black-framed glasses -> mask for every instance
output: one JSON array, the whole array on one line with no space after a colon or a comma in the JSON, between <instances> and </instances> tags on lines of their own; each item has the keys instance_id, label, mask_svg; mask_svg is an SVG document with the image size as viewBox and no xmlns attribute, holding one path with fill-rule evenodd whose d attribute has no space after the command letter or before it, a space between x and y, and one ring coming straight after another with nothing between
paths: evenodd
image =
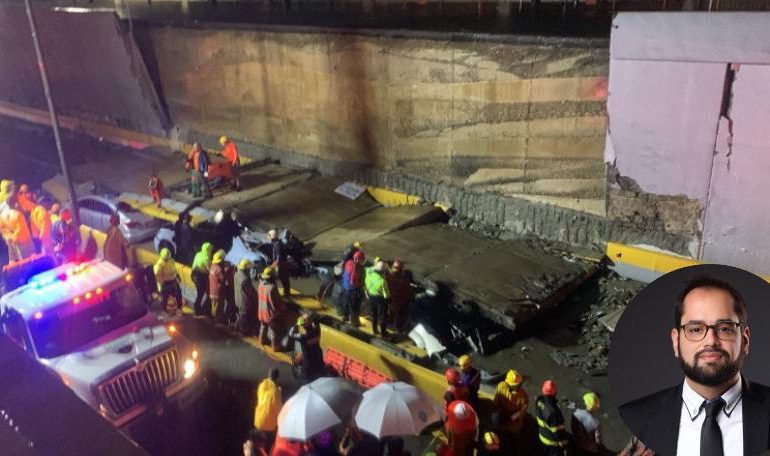
<instances>
[{"instance_id":1,"label":"black-framed glasses","mask_svg":"<svg viewBox=\"0 0 770 456\"><path fill-rule=\"evenodd\" d=\"M733 341L737 338L741 324L733 321L723 321L712 325L708 325L702 322L693 322L678 326L683 331L685 336L689 340L695 342L702 341L706 336L710 328L713 331L717 338L723 341Z\"/></svg>"}]
</instances>

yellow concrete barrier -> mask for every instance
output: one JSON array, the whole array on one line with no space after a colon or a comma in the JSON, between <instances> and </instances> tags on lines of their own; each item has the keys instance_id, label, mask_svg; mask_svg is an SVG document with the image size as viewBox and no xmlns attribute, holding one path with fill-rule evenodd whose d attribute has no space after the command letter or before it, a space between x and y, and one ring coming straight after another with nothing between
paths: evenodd
<instances>
[{"instance_id":1,"label":"yellow concrete barrier","mask_svg":"<svg viewBox=\"0 0 770 456\"><path fill-rule=\"evenodd\" d=\"M616 262L620 262L637 267L664 274L685 267L700 264L702 263L695 259L677 256L633 246L610 242L607 242L606 254L609 259Z\"/></svg>"}]
</instances>

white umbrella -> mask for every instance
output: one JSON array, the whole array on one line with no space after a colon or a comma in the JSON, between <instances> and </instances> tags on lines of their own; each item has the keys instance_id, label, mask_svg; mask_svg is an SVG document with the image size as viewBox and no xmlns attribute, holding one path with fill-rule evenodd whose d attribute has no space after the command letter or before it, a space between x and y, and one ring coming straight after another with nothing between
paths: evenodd
<instances>
[{"instance_id":1,"label":"white umbrella","mask_svg":"<svg viewBox=\"0 0 770 456\"><path fill-rule=\"evenodd\" d=\"M322 377L300 388L283 406L278 417L278 435L285 438L304 441L316 434L348 419L354 407L361 400L361 393L347 380L337 377Z\"/></svg>"},{"instance_id":2,"label":"white umbrella","mask_svg":"<svg viewBox=\"0 0 770 456\"><path fill-rule=\"evenodd\" d=\"M401 382L382 383L363 394L363 398L356 414L355 419L357 426L379 438L388 436L409 435L418 435L429 425L441 420L442 416L440 407L426 393L411 385Z\"/></svg>"}]
</instances>

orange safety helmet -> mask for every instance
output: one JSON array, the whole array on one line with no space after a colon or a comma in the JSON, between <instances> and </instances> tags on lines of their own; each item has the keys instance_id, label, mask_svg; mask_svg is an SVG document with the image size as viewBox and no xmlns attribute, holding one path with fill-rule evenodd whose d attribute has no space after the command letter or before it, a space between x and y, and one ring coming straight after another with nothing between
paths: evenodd
<instances>
[{"instance_id":1,"label":"orange safety helmet","mask_svg":"<svg viewBox=\"0 0 770 456\"><path fill-rule=\"evenodd\" d=\"M451 367L445 370L445 376L448 384L453 385L457 385L461 383L461 374L458 369L454 368L455 367Z\"/></svg>"},{"instance_id":2,"label":"orange safety helmet","mask_svg":"<svg viewBox=\"0 0 770 456\"><path fill-rule=\"evenodd\" d=\"M548 396L555 396L557 393L557 387L555 383L551 380L545 380L542 385L542 387L541 391L543 395Z\"/></svg>"}]
</instances>

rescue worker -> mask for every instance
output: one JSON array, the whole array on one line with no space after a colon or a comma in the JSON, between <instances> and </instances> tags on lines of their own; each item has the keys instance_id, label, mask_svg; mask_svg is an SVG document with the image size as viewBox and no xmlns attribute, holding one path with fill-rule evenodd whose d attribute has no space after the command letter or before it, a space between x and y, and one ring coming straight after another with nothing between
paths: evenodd
<instances>
[{"instance_id":1,"label":"rescue worker","mask_svg":"<svg viewBox=\"0 0 770 456\"><path fill-rule=\"evenodd\" d=\"M58 264L62 264L75 259L80 241L80 237L78 232L78 228L75 226L69 209L63 209L60 214L60 218L52 224L51 233L53 248Z\"/></svg>"},{"instance_id":2,"label":"rescue worker","mask_svg":"<svg viewBox=\"0 0 770 456\"><path fill-rule=\"evenodd\" d=\"M196 253L191 268L191 279L196 288L196 297L194 303L194 311L196 316L211 315L211 308L205 309L208 305L209 275L212 264L213 245L206 241L201 247L200 251Z\"/></svg>"},{"instance_id":3,"label":"rescue worker","mask_svg":"<svg viewBox=\"0 0 770 456\"><path fill-rule=\"evenodd\" d=\"M343 254L342 261L343 264L348 260L352 259L355 252L362 250L363 244L359 241L355 241L347 247Z\"/></svg>"},{"instance_id":4,"label":"rescue worker","mask_svg":"<svg viewBox=\"0 0 770 456\"><path fill-rule=\"evenodd\" d=\"M506 378L497 385L494 397L494 402L499 424L511 432L515 434L519 433L522 428L529 404L529 398L527 392L522 386L523 376L516 371L512 369L506 374Z\"/></svg>"},{"instance_id":5,"label":"rescue worker","mask_svg":"<svg viewBox=\"0 0 770 456\"><path fill-rule=\"evenodd\" d=\"M14 181L10 180L4 180L0 181L0 205L8 203L8 199L14 195L16 190Z\"/></svg>"},{"instance_id":6,"label":"rescue worker","mask_svg":"<svg viewBox=\"0 0 770 456\"><path fill-rule=\"evenodd\" d=\"M468 402L476 409L478 406L478 393L480 388L481 378L481 371L473 366L473 359L467 354L462 356L458 359L458 363L462 376L462 381L468 388L469 394L469 398Z\"/></svg>"},{"instance_id":7,"label":"rescue worker","mask_svg":"<svg viewBox=\"0 0 770 456\"><path fill-rule=\"evenodd\" d=\"M573 412L571 423L571 428L574 438L576 448L581 453L587 455L592 455L599 454L602 445L601 426L596 414L600 406L600 400L597 394L589 392L583 395L585 409L578 409Z\"/></svg>"},{"instance_id":8,"label":"rescue worker","mask_svg":"<svg viewBox=\"0 0 770 456\"><path fill-rule=\"evenodd\" d=\"M40 252L44 255L52 257L54 256L51 234L52 225L51 216L43 205L37 205L32 211L30 217L30 226L33 236L39 241L40 247Z\"/></svg>"},{"instance_id":9,"label":"rescue worker","mask_svg":"<svg viewBox=\"0 0 770 456\"><path fill-rule=\"evenodd\" d=\"M209 199L212 195L210 187L208 183L208 166L209 160L207 155L198 142L194 143L188 156L187 163L189 167L191 182L190 191L195 199L203 196Z\"/></svg>"},{"instance_id":10,"label":"rescue worker","mask_svg":"<svg viewBox=\"0 0 770 456\"><path fill-rule=\"evenodd\" d=\"M169 314L173 313L168 310L168 297L173 296L175 300L177 309L181 312L184 304L178 281L178 276L175 262L168 248L163 248L159 254L159 258L153 268L160 297L161 307Z\"/></svg>"},{"instance_id":11,"label":"rescue worker","mask_svg":"<svg viewBox=\"0 0 770 456\"><path fill-rule=\"evenodd\" d=\"M103 248L103 255L104 259L123 269L127 268L129 263L127 242L119 227L119 218L118 214L112 214L109 220L110 226L107 232Z\"/></svg>"},{"instance_id":12,"label":"rescue worker","mask_svg":"<svg viewBox=\"0 0 770 456\"><path fill-rule=\"evenodd\" d=\"M275 276L274 271L271 267L267 267L262 271L258 288L258 317L261 325L259 335L259 340L262 345L268 345L268 337L270 340L271 348L275 351L281 351L280 340L280 315L285 307L277 288L275 281Z\"/></svg>"},{"instance_id":13,"label":"rescue worker","mask_svg":"<svg viewBox=\"0 0 770 456\"><path fill-rule=\"evenodd\" d=\"M193 229L191 225L191 214L187 211L183 211L178 216L173 228L174 228L174 239L176 246L176 258L185 263L191 262L194 256L193 237Z\"/></svg>"},{"instance_id":14,"label":"rescue worker","mask_svg":"<svg viewBox=\"0 0 770 456\"><path fill-rule=\"evenodd\" d=\"M227 290L227 279L224 264L225 251L220 249L214 254L209 273L209 296L211 304L211 313L217 323L223 323L225 320L225 302Z\"/></svg>"},{"instance_id":15,"label":"rescue worker","mask_svg":"<svg viewBox=\"0 0 770 456\"><path fill-rule=\"evenodd\" d=\"M536 402L536 415L539 431L539 438L544 450L545 456L564 456L569 443L568 436L565 430L564 419L556 398L557 392L556 384L551 380L547 380L543 382L541 390L542 395L537 397Z\"/></svg>"},{"instance_id":16,"label":"rescue worker","mask_svg":"<svg viewBox=\"0 0 770 456\"><path fill-rule=\"evenodd\" d=\"M279 413L283 405L281 388L277 383L279 376L279 370L275 366L269 369L268 377L261 381L257 390L257 402L254 414L254 429L268 434L270 442L274 440L277 429L277 421Z\"/></svg>"},{"instance_id":17,"label":"rescue worker","mask_svg":"<svg viewBox=\"0 0 770 456\"><path fill-rule=\"evenodd\" d=\"M360 318L361 302L363 298L363 291L365 270L363 265L365 260L365 256L363 252L358 249L351 258L344 263L342 278L344 307L343 314L343 322L349 322L355 327L360 326Z\"/></svg>"},{"instance_id":18,"label":"rescue worker","mask_svg":"<svg viewBox=\"0 0 770 456\"><path fill-rule=\"evenodd\" d=\"M466 402L468 401L469 395L468 388L462 381L462 374L457 368L451 367L445 371L445 378L447 382L447 388L444 394L444 404L445 414L449 415L448 407L451 403L458 400Z\"/></svg>"},{"instance_id":19,"label":"rescue worker","mask_svg":"<svg viewBox=\"0 0 770 456\"><path fill-rule=\"evenodd\" d=\"M447 443L449 447L456 456L473 456L474 450L478 433L478 419L476 413L473 408L469 403L457 400L449 404L444 430L447 437Z\"/></svg>"},{"instance_id":20,"label":"rescue worker","mask_svg":"<svg viewBox=\"0 0 770 456\"><path fill-rule=\"evenodd\" d=\"M220 153L220 154L227 159L232 177L233 181L233 188L237 191L241 191L240 172L240 158L235 143L230 140L225 136L221 136L219 139L219 143L224 147Z\"/></svg>"},{"instance_id":21,"label":"rescue worker","mask_svg":"<svg viewBox=\"0 0 770 456\"><path fill-rule=\"evenodd\" d=\"M386 263L380 259L376 257L374 266L365 269L365 285L366 295L369 301L371 309L373 333L376 335L381 333L383 337L387 335L388 311L388 301L390 294L386 277Z\"/></svg>"},{"instance_id":22,"label":"rescue worker","mask_svg":"<svg viewBox=\"0 0 770 456\"><path fill-rule=\"evenodd\" d=\"M51 221L52 224L56 222L56 221L60 219L60 215L61 207L59 203L53 203L50 208L49 213L50 213Z\"/></svg>"},{"instance_id":23,"label":"rescue worker","mask_svg":"<svg viewBox=\"0 0 770 456\"><path fill-rule=\"evenodd\" d=\"M408 272L404 270L404 262L397 258L392 264L391 271L387 278L390 293L389 308L389 316L396 329L399 334L404 334L408 331L410 307L415 295Z\"/></svg>"},{"instance_id":24,"label":"rescue worker","mask_svg":"<svg viewBox=\"0 0 770 456\"><path fill-rule=\"evenodd\" d=\"M315 314L310 314L299 318L296 325L290 330L289 339L300 344L302 360L301 370L302 376L306 381L312 381L326 374L326 370L323 357L323 352L320 345L321 330Z\"/></svg>"},{"instance_id":25,"label":"rescue worker","mask_svg":"<svg viewBox=\"0 0 770 456\"><path fill-rule=\"evenodd\" d=\"M158 208L161 208L161 202L163 198L164 188L163 181L158 177L156 172L153 172L150 179L149 184L149 191L151 196L154 203L156 203Z\"/></svg>"},{"instance_id":26,"label":"rescue worker","mask_svg":"<svg viewBox=\"0 0 770 456\"><path fill-rule=\"evenodd\" d=\"M238 314L238 329L244 335L251 336L255 335L255 331L257 324L257 316L258 298L257 291L252 280L251 275L252 263L248 260L244 259L239 262L238 269L235 275L234 281L235 293L235 302Z\"/></svg>"},{"instance_id":27,"label":"rescue worker","mask_svg":"<svg viewBox=\"0 0 770 456\"><path fill-rule=\"evenodd\" d=\"M9 262L22 260L36 253L35 247L27 221L23 213L17 209L18 205L13 202L0 213L0 225L5 240L8 247Z\"/></svg>"},{"instance_id":28,"label":"rescue worker","mask_svg":"<svg viewBox=\"0 0 770 456\"><path fill-rule=\"evenodd\" d=\"M37 206L37 199L33 193L29 190L29 186L26 184L21 184L16 194L16 201L19 210L28 215L31 214L32 210Z\"/></svg>"},{"instance_id":29,"label":"rescue worker","mask_svg":"<svg viewBox=\"0 0 770 456\"><path fill-rule=\"evenodd\" d=\"M283 288L283 297L290 298L290 275L288 259L285 247L278 234L277 229L270 229L267 234L268 241L270 242L272 247L271 254L271 266L277 273L278 279L281 283Z\"/></svg>"}]
</instances>

